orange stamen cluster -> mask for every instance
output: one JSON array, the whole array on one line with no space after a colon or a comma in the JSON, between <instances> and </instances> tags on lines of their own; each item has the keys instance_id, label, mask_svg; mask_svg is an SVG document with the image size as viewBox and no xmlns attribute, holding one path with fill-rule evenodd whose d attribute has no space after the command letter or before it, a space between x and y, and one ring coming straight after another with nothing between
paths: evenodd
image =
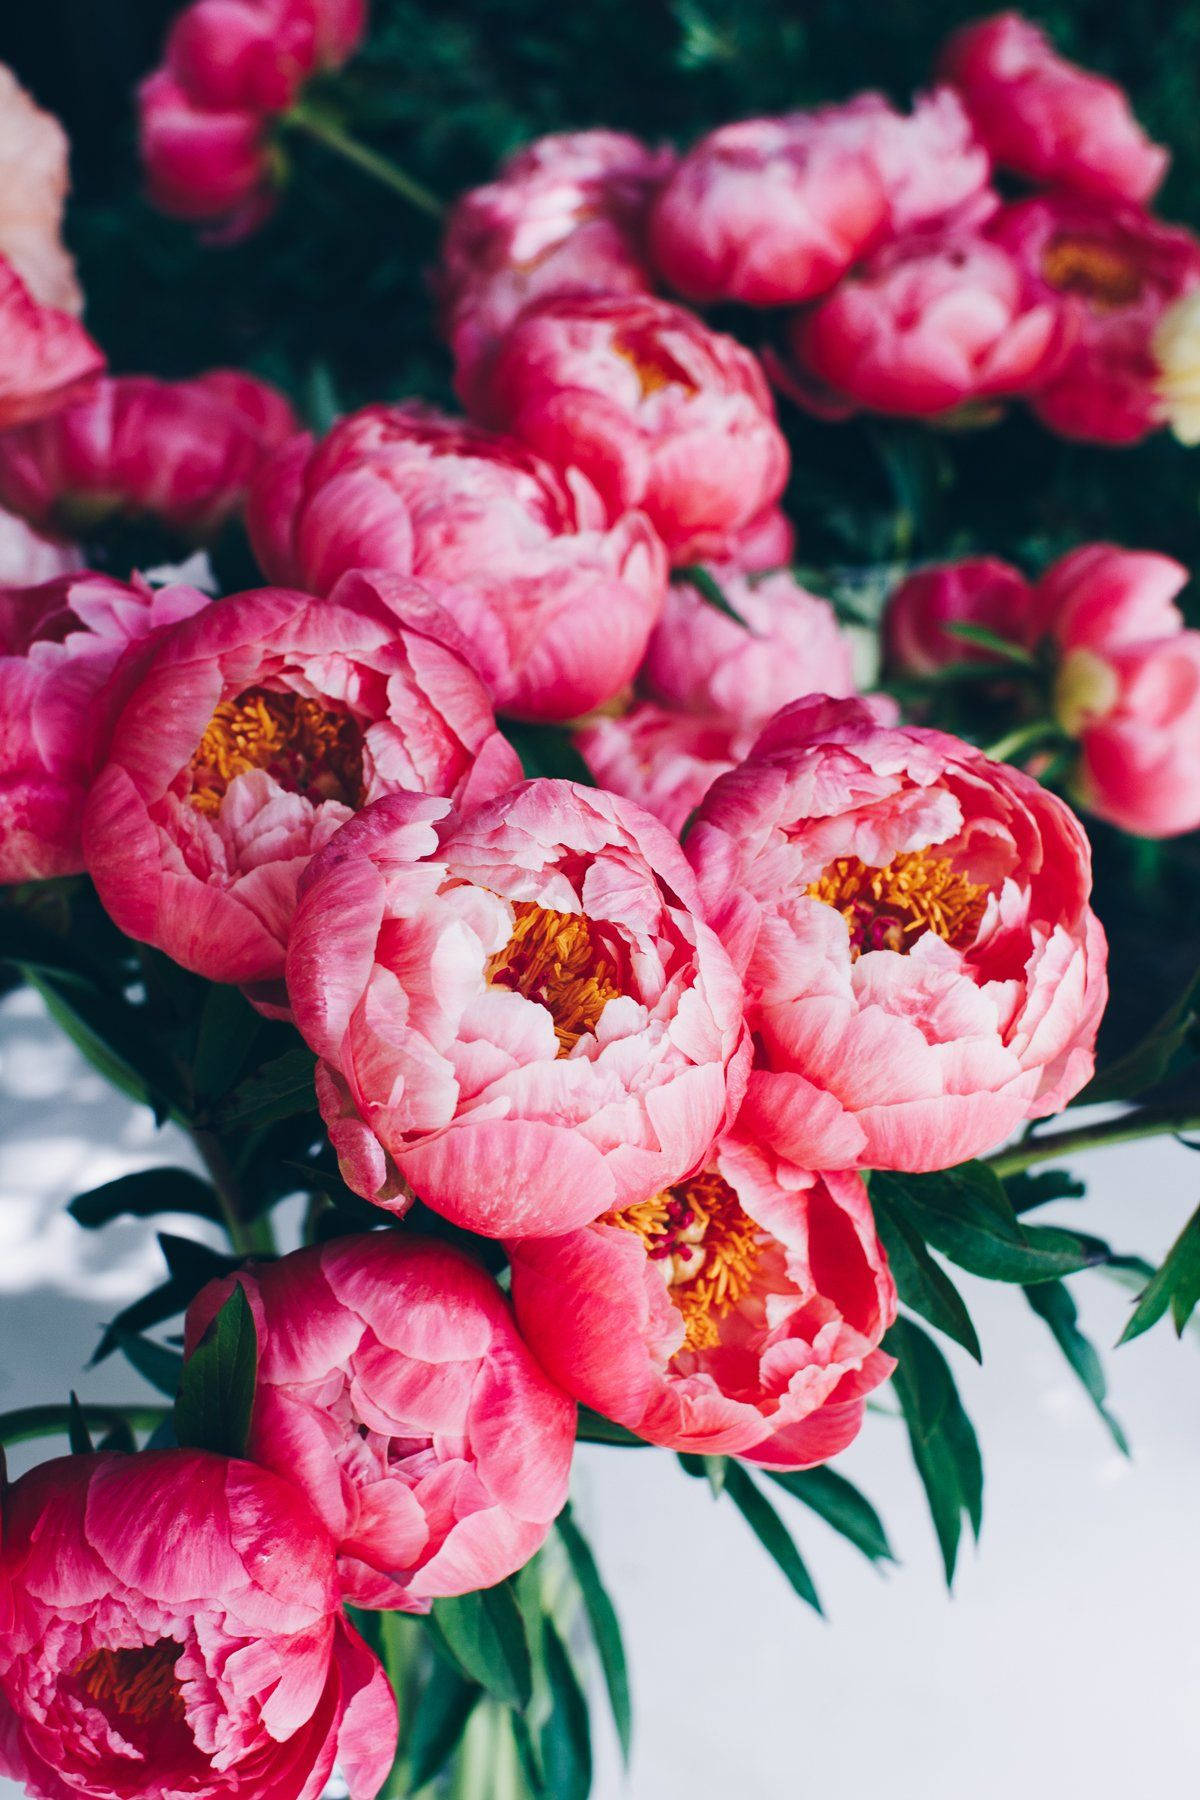
<instances>
[{"instance_id":1,"label":"orange stamen cluster","mask_svg":"<svg viewBox=\"0 0 1200 1800\"><path fill-rule=\"evenodd\" d=\"M185 1708L175 1668L184 1646L171 1639L162 1639L154 1644L132 1649L95 1651L80 1664L77 1671L86 1692L97 1702L116 1711L122 1717L142 1723L165 1716L182 1723L185 1718Z\"/></svg>"},{"instance_id":2,"label":"orange stamen cluster","mask_svg":"<svg viewBox=\"0 0 1200 1800\"><path fill-rule=\"evenodd\" d=\"M671 1299L684 1317L686 1349L696 1351L716 1348L720 1342L719 1320L740 1302L751 1288L765 1233L744 1212L732 1188L715 1171L707 1171L623 1211L608 1213L600 1222L638 1233L651 1260L664 1264Z\"/></svg>"},{"instance_id":3,"label":"orange stamen cluster","mask_svg":"<svg viewBox=\"0 0 1200 1800\"><path fill-rule=\"evenodd\" d=\"M668 386L676 386L695 393L695 384L670 354L647 333L632 331L615 335L612 342L613 352L632 367L638 376L643 399Z\"/></svg>"},{"instance_id":4,"label":"orange stamen cluster","mask_svg":"<svg viewBox=\"0 0 1200 1800\"><path fill-rule=\"evenodd\" d=\"M1108 244L1074 237L1061 237L1048 246L1042 258L1042 272L1047 282L1058 291L1080 295L1102 311L1129 304L1138 298L1142 285L1141 275L1132 261Z\"/></svg>"},{"instance_id":5,"label":"orange stamen cluster","mask_svg":"<svg viewBox=\"0 0 1200 1800\"><path fill-rule=\"evenodd\" d=\"M952 859L920 850L897 854L885 867L873 869L854 857L836 858L808 888L808 895L834 907L845 919L850 931L852 955L884 949L905 953L928 931L957 947L967 947L974 939L987 903L988 887L973 882L954 866Z\"/></svg>"},{"instance_id":6,"label":"orange stamen cluster","mask_svg":"<svg viewBox=\"0 0 1200 1800\"><path fill-rule=\"evenodd\" d=\"M254 688L219 704L191 761L191 804L203 813L215 815L233 778L253 770L264 770L289 791L299 793L315 803L332 799L357 809L365 798L360 727L348 713L329 708L317 700L293 693Z\"/></svg>"},{"instance_id":7,"label":"orange stamen cluster","mask_svg":"<svg viewBox=\"0 0 1200 1800\"><path fill-rule=\"evenodd\" d=\"M514 926L508 944L488 960L487 979L491 985L507 987L546 1007L554 1022L560 1056L568 1054L585 1034L594 1031L607 1001L623 993L615 961L595 937L595 926L586 916L547 909L532 902L513 902Z\"/></svg>"}]
</instances>

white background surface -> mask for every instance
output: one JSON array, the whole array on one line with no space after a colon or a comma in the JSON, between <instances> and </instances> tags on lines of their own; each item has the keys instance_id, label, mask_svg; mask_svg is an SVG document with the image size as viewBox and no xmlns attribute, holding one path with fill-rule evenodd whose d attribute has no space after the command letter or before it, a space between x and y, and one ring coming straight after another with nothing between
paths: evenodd
<instances>
[{"instance_id":1,"label":"white background surface","mask_svg":"<svg viewBox=\"0 0 1200 1800\"><path fill-rule=\"evenodd\" d=\"M1132 1465L1118 1455L1046 1331L1018 1292L962 1278L986 1352L982 1370L953 1352L964 1400L981 1436L987 1476L983 1544L964 1555L953 1600L945 1595L928 1515L900 1425L877 1415L839 1465L881 1507L902 1567L881 1576L814 1517L780 1494L831 1617L825 1625L798 1602L728 1502L717 1503L664 1453L586 1448L578 1457L576 1499L624 1619L638 1708L633 1776L623 1783L606 1728L599 1749L598 1800L859 1800L882 1792L897 1800L1122 1800L1196 1793L1200 1754L1200 1344L1163 1326L1109 1359L1113 1406L1134 1441ZM32 995L14 994L0 1008L0 1408L63 1399L73 1385L85 1399L135 1399L148 1393L119 1359L83 1375L101 1321L161 1276L152 1230L128 1223L85 1234L63 1211L71 1195L134 1167L187 1159L187 1146L111 1093L40 1016ZM1081 1222L1124 1247L1158 1257L1197 1201L1200 1159L1175 1144L1123 1147L1077 1163L1094 1185ZM1127 1313L1127 1296L1096 1275L1073 1282L1084 1325L1103 1346L1113 1343ZM13 1456L15 1470L59 1448L48 1444ZM195 1220L167 1227L201 1235ZM0 1779L3 1800L19 1791Z\"/></svg>"}]
</instances>

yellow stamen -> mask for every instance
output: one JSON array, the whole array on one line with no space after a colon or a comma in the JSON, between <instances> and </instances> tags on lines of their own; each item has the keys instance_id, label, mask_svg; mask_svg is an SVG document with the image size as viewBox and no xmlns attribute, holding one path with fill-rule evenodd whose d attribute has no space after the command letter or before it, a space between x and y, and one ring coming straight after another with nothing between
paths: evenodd
<instances>
[{"instance_id":1,"label":"yellow stamen","mask_svg":"<svg viewBox=\"0 0 1200 1800\"><path fill-rule=\"evenodd\" d=\"M493 985L508 987L545 1006L553 1018L560 1056L569 1053L584 1034L594 1031L607 1002L623 993L615 960L596 935L596 926L584 915L543 908L532 902L513 902L514 926L508 944L488 960L487 979Z\"/></svg>"},{"instance_id":2,"label":"yellow stamen","mask_svg":"<svg viewBox=\"0 0 1200 1800\"><path fill-rule=\"evenodd\" d=\"M989 888L973 882L956 868L949 857L939 857L926 850L899 853L885 868L870 868L855 857L836 858L808 888L808 895L838 909L849 925L853 956L880 948L905 953L928 931L959 948L973 942L986 906Z\"/></svg>"},{"instance_id":3,"label":"yellow stamen","mask_svg":"<svg viewBox=\"0 0 1200 1800\"><path fill-rule=\"evenodd\" d=\"M719 1320L739 1304L751 1288L765 1234L742 1209L732 1188L714 1171L707 1171L630 1208L604 1215L600 1222L638 1233L653 1260L664 1264L670 1297L684 1318L686 1350L695 1351L717 1348L720 1342Z\"/></svg>"},{"instance_id":4,"label":"yellow stamen","mask_svg":"<svg viewBox=\"0 0 1200 1800\"><path fill-rule=\"evenodd\" d=\"M123 1717L143 1723L164 1715L182 1723L186 1717L180 1685L175 1672L183 1646L172 1639L162 1639L154 1644L132 1649L96 1651L79 1664L76 1673L81 1677L84 1690L98 1703L112 1708Z\"/></svg>"},{"instance_id":5,"label":"yellow stamen","mask_svg":"<svg viewBox=\"0 0 1200 1800\"><path fill-rule=\"evenodd\" d=\"M632 331L615 335L612 342L613 352L632 367L638 376L643 399L666 387L676 386L690 393L696 392L695 384L664 348L656 343L648 334Z\"/></svg>"},{"instance_id":6,"label":"yellow stamen","mask_svg":"<svg viewBox=\"0 0 1200 1800\"><path fill-rule=\"evenodd\" d=\"M320 701L293 693L254 688L219 704L191 761L192 789L188 799L197 810L214 815L234 777L253 770L265 770L290 791L301 793L315 802L332 799L356 808L365 800L360 727L348 713L326 707Z\"/></svg>"},{"instance_id":7,"label":"yellow stamen","mask_svg":"<svg viewBox=\"0 0 1200 1800\"><path fill-rule=\"evenodd\" d=\"M1142 283L1140 273L1132 261L1110 245L1098 241L1062 236L1048 246L1042 257L1042 272L1046 281L1059 291L1081 295L1100 310L1110 310L1135 301L1141 292Z\"/></svg>"}]
</instances>

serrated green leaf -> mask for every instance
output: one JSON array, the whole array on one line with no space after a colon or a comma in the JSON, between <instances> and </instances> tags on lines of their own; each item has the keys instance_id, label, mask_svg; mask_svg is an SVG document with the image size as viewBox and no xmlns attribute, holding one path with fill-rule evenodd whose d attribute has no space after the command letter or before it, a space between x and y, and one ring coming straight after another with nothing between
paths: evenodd
<instances>
[{"instance_id":1,"label":"serrated green leaf","mask_svg":"<svg viewBox=\"0 0 1200 1800\"><path fill-rule=\"evenodd\" d=\"M1062 1282L1047 1282L1026 1289L1026 1297L1033 1310L1046 1324L1087 1393L1121 1453L1130 1455L1128 1441L1122 1428L1107 1407L1107 1383L1101 1359L1095 1347L1078 1327L1075 1300Z\"/></svg>"},{"instance_id":2,"label":"serrated green leaf","mask_svg":"<svg viewBox=\"0 0 1200 1800\"><path fill-rule=\"evenodd\" d=\"M188 1170L174 1167L162 1167L138 1172L115 1180L77 1196L69 1203L68 1210L78 1223L88 1229L95 1229L123 1216L143 1218L166 1212L186 1213L216 1221L221 1219L220 1207L212 1186Z\"/></svg>"},{"instance_id":3,"label":"serrated green leaf","mask_svg":"<svg viewBox=\"0 0 1200 1800\"><path fill-rule=\"evenodd\" d=\"M1135 1309L1118 1342L1124 1345L1150 1328L1170 1309L1177 1333L1181 1335L1200 1300L1200 1207L1185 1224L1161 1265L1144 1290Z\"/></svg>"},{"instance_id":4,"label":"serrated green leaf","mask_svg":"<svg viewBox=\"0 0 1200 1800\"><path fill-rule=\"evenodd\" d=\"M632 1739L632 1710L626 1656L617 1612L605 1587L590 1545L577 1524L569 1502L557 1518L556 1526L581 1594L601 1666L624 1761L628 1765Z\"/></svg>"},{"instance_id":5,"label":"serrated green leaf","mask_svg":"<svg viewBox=\"0 0 1200 1800\"><path fill-rule=\"evenodd\" d=\"M878 1233L886 1252L900 1299L904 1305L961 1345L977 1361L982 1361L981 1347L967 1308L955 1285L929 1253L920 1234L901 1211L890 1207L875 1175L871 1184L871 1201Z\"/></svg>"},{"instance_id":6,"label":"serrated green leaf","mask_svg":"<svg viewBox=\"0 0 1200 1800\"><path fill-rule=\"evenodd\" d=\"M986 1279L1029 1285L1042 1280L1055 1280L1094 1265L1096 1254L1071 1232L1054 1227L1022 1227L998 1177L982 1163L968 1163L944 1171L918 1175L889 1172L874 1174L871 1185L872 1204L881 1201L906 1218L926 1242L969 1272Z\"/></svg>"},{"instance_id":7,"label":"serrated green leaf","mask_svg":"<svg viewBox=\"0 0 1200 1800\"><path fill-rule=\"evenodd\" d=\"M555 1800L587 1800L592 1785L592 1760L589 1713L586 1697L567 1650L551 1618L543 1618L542 1661L551 1700L550 1712L539 1733L540 1760L545 1790Z\"/></svg>"},{"instance_id":8,"label":"serrated green leaf","mask_svg":"<svg viewBox=\"0 0 1200 1800\"><path fill-rule=\"evenodd\" d=\"M795 1498L815 1512L873 1562L896 1562L882 1520L873 1505L853 1484L828 1466L799 1471L778 1471L764 1468L764 1473Z\"/></svg>"},{"instance_id":9,"label":"serrated green leaf","mask_svg":"<svg viewBox=\"0 0 1200 1800\"><path fill-rule=\"evenodd\" d=\"M454 1598L435 1601L430 1619L434 1639L463 1673L506 1705L523 1708L529 1703L532 1690L531 1658L521 1609L507 1581L491 1588Z\"/></svg>"},{"instance_id":10,"label":"serrated green leaf","mask_svg":"<svg viewBox=\"0 0 1200 1800\"><path fill-rule=\"evenodd\" d=\"M67 1429L69 1445L72 1455L87 1455L93 1452L94 1446L83 1412L76 1394L72 1391L69 1398Z\"/></svg>"},{"instance_id":11,"label":"serrated green leaf","mask_svg":"<svg viewBox=\"0 0 1200 1800\"><path fill-rule=\"evenodd\" d=\"M916 1466L926 1492L942 1556L948 1586L952 1584L965 1514L977 1539L981 1525L983 1473L977 1438L959 1397L949 1366L934 1342L914 1323L901 1317L884 1338L884 1348L898 1360L892 1381L902 1408Z\"/></svg>"},{"instance_id":12,"label":"serrated green leaf","mask_svg":"<svg viewBox=\"0 0 1200 1800\"><path fill-rule=\"evenodd\" d=\"M735 1504L758 1539L779 1567L795 1593L819 1614L824 1616L819 1596L808 1570L785 1525L773 1506L740 1463L729 1460L724 1490Z\"/></svg>"},{"instance_id":13,"label":"serrated green leaf","mask_svg":"<svg viewBox=\"0 0 1200 1800\"><path fill-rule=\"evenodd\" d=\"M314 1086L315 1055L305 1047L298 1046L259 1068L229 1094L213 1112L214 1124L219 1134L226 1137L250 1134L281 1120L317 1110Z\"/></svg>"},{"instance_id":14,"label":"serrated green leaf","mask_svg":"<svg viewBox=\"0 0 1200 1800\"><path fill-rule=\"evenodd\" d=\"M244 1287L237 1282L182 1371L174 1412L175 1429L179 1445L236 1458L245 1456L254 1403L258 1357L257 1330Z\"/></svg>"}]
</instances>

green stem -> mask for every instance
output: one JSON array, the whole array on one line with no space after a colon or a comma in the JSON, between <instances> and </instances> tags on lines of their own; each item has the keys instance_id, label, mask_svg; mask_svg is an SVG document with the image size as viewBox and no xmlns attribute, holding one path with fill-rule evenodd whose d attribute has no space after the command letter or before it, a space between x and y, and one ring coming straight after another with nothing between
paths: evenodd
<instances>
[{"instance_id":1,"label":"green stem","mask_svg":"<svg viewBox=\"0 0 1200 1800\"><path fill-rule=\"evenodd\" d=\"M431 218L440 219L445 211L443 204L435 195L394 163L353 138L325 114L311 111L299 104L284 116L283 123L307 136L354 165L401 196L410 204Z\"/></svg>"},{"instance_id":2,"label":"green stem","mask_svg":"<svg viewBox=\"0 0 1200 1800\"><path fill-rule=\"evenodd\" d=\"M0 1417L0 1444L13 1445L49 1435L67 1435L71 1411L66 1405L41 1405L15 1410ZM123 1421L136 1431L152 1431L162 1422L166 1408L144 1407L87 1403L80 1405L85 1419L102 1427L110 1427Z\"/></svg>"},{"instance_id":3,"label":"green stem","mask_svg":"<svg viewBox=\"0 0 1200 1800\"><path fill-rule=\"evenodd\" d=\"M1040 720L1015 729L992 744L985 747L985 754L995 761L1009 761L1038 747L1061 743L1061 733L1056 725L1046 720Z\"/></svg>"},{"instance_id":4,"label":"green stem","mask_svg":"<svg viewBox=\"0 0 1200 1800\"><path fill-rule=\"evenodd\" d=\"M1141 1109L1090 1125L1033 1138L987 1159L987 1165L1001 1178L1019 1173L1040 1163L1069 1157L1098 1148L1160 1135L1173 1135L1200 1130L1200 1113L1175 1107Z\"/></svg>"},{"instance_id":5,"label":"green stem","mask_svg":"<svg viewBox=\"0 0 1200 1800\"><path fill-rule=\"evenodd\" d=\"M219 1203L225 1228L234 1252L246 1257L264 1247L252 1225L245 1217L246 1207L239 1180L224 1145L216 1133L202 1126L192 1125L191 1136L209 1175Z\"/></svg>"}]
</instances>

